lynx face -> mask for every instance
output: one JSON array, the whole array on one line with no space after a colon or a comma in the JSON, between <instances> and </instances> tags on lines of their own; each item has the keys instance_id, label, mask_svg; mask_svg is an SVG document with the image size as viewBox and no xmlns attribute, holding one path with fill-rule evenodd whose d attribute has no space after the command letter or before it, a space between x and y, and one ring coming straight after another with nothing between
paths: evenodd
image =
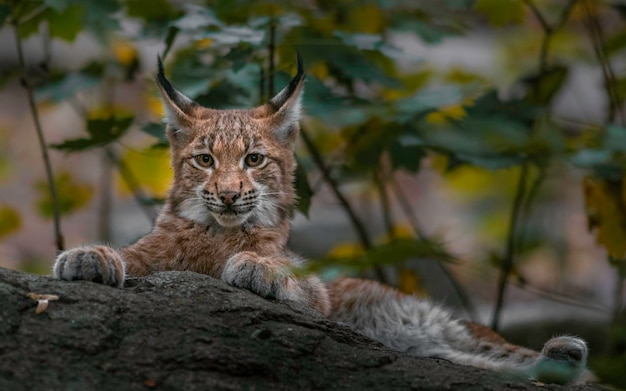
<instances>
[{"instance_id":1,"label":"lynx face","mask_svg":"<svg viewBox=\"0 0 626 391\"><path fill-rule=\"evenodd\" d=\"M246 223L272 226L291 209L289 203L293 201L291 182L292 178L291 170L294 163L291 148L281 145L275 140L271 131L245 111L225 111L217 113L216 118L201 120L196 126L192 142L176 151L174 158L174 165L176 172L175 193L180 201L177 211L181 216L203 224L208 224L214 221L225 227L239 226Z\"/></svg>"},{"instance_id":2,"label":"lynx face","mask_svg":"<svg viewBox=\"0 0 626 391\"><path fill-rule=\"evenodd\" d=\"M299 61L298 73L289 85L265 105L253 109L239 110L218 110L202 107L173 88L160 69L158 83L164 98L167 116L165 120L172 151L172 164L174 171L174 183L171 190L172 207L177 215L204 225L218 224L223 227L231 227L253 225L274 226L282 219L290 216L294 205L293 174L295 163L293 149L298 130L300 103L304 75Z\"/></svg>"}]
</instances>

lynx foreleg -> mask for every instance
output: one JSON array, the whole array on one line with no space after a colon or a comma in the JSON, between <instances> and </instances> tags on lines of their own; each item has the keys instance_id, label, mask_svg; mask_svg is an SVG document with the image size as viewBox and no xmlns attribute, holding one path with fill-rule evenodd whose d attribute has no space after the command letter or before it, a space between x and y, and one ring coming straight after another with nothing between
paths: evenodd
<instances>
[{"instance_id":1,"label":"lynx foreleg","mask_svg":"<svg viewBox=\"0 0 626 391\"><path fill-rule=\"evenodd\" d=\"M228 284L249 290L265 298L270 298L282 301L293 302L313 308L324 315L328 315L330 306L327 292L322 282L315 276L296 278L292 270L294 264L286 258L274 257L262 257L252 252L242 252L234 255L228 259L222 273L221 279Z\"/></svg>"}]
</instances>

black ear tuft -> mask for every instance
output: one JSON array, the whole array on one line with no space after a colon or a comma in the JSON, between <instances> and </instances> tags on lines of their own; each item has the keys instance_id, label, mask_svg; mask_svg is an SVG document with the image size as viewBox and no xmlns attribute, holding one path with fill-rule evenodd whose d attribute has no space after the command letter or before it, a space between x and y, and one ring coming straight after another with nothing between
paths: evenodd
<instances>
[{"instance_id":1,"label":"black ear tuft","mask_svg":"<svg viewBox=\"0 0 626 391\"><path fill-rule=\"evenodd\" d=\"M181 103L179 95L173 87L167 78L165 77L164 68L160 55L157 56L158 62L158 66L157 81L164 91L173 102L178 104Z\"/></svg>"},{"instance_id":2,"label":"black ear tuft","mask_svg":"<svg viewBox=\"0 0 626 391\"><path fill-rule=\"evenodd\" d=\"M288 86L288 92L289 90L288 96L291 96L301 81L306 75L304 71L302 58L299 52L296 52L297 56L297 73L295 77L291 80Z\"/></svg>"},{"instance_id":3,"label":"black ear tuft","mask_svg":"<svg viewBox=\"0 0 626 391\"><path fill-rule=\"evenodd\" d=\"M285 88L282 89L279 93L269 100L268 104L276 111L277 111L286 104L298 89L302 87L306 75L304 71L302 58L300 54L297 52L297 73L294 77Z\"/></svg>"}]
</instances>

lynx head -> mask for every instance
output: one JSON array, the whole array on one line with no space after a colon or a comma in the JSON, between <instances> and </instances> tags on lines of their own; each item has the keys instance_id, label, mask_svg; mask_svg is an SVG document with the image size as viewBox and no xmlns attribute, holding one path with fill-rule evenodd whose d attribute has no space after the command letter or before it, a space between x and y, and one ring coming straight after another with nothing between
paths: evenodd
<instances>
[{"instance_id":1,"label":"lynx head","mask_svg":"<svg viewBox=\"0 0 626 391\"><path fill-rule=\"evenodd\" d=\"M233 227L246 225L273 226L291 215L295 198L293 186L295 163L293 151L298 132L304 77L301 59L298 55L298 72L289 84L267 103L259 107L247 109L220 110L203 107L176 90L166 78L160 58L157 81L164 103L166 115L166 132L170 142L174 180L168 200L170 210L180 216L208 226L218 224L223 227Z\"/></svg>"}]
</instances>

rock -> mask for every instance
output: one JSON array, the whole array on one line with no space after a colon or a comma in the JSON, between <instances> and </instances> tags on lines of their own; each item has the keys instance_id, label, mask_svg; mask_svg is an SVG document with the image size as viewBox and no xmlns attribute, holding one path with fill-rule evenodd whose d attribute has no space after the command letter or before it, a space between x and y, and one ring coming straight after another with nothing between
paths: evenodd
<instances>
[{"instance_id":1,"label":"rock","mask_svg":"<svg viewBox=\"0 0 626 391\"><path fill-rule=\"evenodd\" d=\"M293 309L284 304L265 300L247 291L234 288L210 277L190 272L166 272L129 280L123 290L82 281L65 282L0 268L0 390L265 390L404 390L413 389L556 390L565 388L553 385L538 387L528 381L470 367L459 366L436 358L414 358L391 350L305 309ZM46 310L36 315L37 301L29 293L58 296L58 301L49 301ZM586 385L577 389L595 389Z\"/></svg>"}]
</instances>

